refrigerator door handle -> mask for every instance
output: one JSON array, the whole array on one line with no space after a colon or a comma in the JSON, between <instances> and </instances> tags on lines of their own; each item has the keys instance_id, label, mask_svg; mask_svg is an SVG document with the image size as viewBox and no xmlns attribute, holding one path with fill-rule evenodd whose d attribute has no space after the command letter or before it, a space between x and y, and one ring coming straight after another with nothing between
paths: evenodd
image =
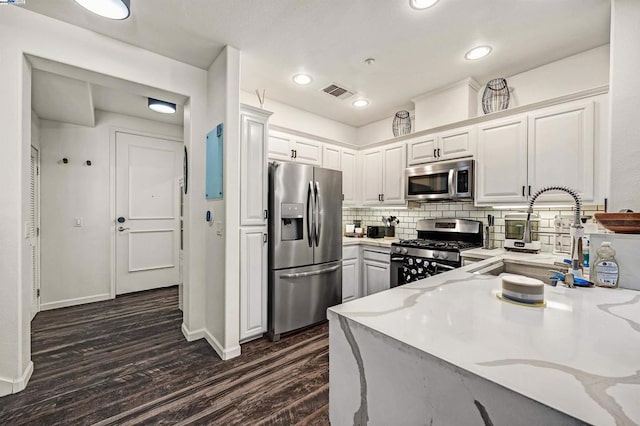
<instances>
[{"instance_id":1,"label":"refrigerator door handle","mask_svg":"<svg viewBox=\"0 0 640 426\"><path fill-rule=\"evenodd\" d=\"M318 275L333 272L341 268L341 265L338 265L325 269L317 271L305 272L298 273L284 274L280 275L280 277L285 278L300 278Z\"/></svg>"},{"instance_id":2,"label":"refrigerator door handle","mask_svg":"<svg viewBox=\"0 0 640 426\"><path fill-rule=\"evenodd\" d=\"M313 193L313 184L310 180L309 182L307 198L307 209L306 213L308 241L309 247L313 247L313 238L314 230L312 226L314 211L315 210L313 204L314 200L312 195Z\"/></svg>"},{"instance_id":3,"label":"refrigerator door handle","mask_svg":"<svg viewBox=\"0 0 640 426\"><path fill-rule=\"evenodd\" d=\"M319 244L321 223L320 204L320 193L319 182L315 181L315 216L314 220L315 226L315 242L316 248Z\"/></svg>"}]
</instances>

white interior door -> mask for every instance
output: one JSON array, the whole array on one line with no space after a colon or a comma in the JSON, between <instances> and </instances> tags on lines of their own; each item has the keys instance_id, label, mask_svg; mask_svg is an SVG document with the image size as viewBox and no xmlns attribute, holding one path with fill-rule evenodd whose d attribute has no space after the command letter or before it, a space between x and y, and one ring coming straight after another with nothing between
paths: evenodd
<instances>
[{"instance_id":1,"label":"white interior door","mask_svg":"<svg viewBox=\"0 0 640 426\"><path fill-rule=\"evenodd\" d=\"M40 311L40 274L39 223L39 151L35 148L31 146L30 171L29 204L29 219L25 237L28 238L30 262L32 290L31 305L31 319Z\"/></svg>"},{"instance_id":2,"label":"white interior door","mask_svg":"<svg viewBox=\"0 0 640 426\"><path fill-rule=\"evenodd\" d=\"M179 250L180 246L179 191L176 181L180 176L181 170L183 145L178 142L126 133L116 132L116 218L114 218L116 238L116 293L121 294L179 284Z\"/></svg>"}]
</instances>

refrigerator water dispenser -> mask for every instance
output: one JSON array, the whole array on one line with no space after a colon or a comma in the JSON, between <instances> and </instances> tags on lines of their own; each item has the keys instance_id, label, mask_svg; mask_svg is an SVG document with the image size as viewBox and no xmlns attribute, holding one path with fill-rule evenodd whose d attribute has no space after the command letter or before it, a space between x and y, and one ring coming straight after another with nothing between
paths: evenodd
<instances>
[{"instance_id":1,"label":"refrigerator water dispenser","mask_svg":"<svg viewBox=\"0 0 640 426\"><path fill-rule=\"evenodd\" d=\"M303 220L304 207L302 203L281 203L281 240L284 241L303 240Z\"/></svg>"}]
</instances>

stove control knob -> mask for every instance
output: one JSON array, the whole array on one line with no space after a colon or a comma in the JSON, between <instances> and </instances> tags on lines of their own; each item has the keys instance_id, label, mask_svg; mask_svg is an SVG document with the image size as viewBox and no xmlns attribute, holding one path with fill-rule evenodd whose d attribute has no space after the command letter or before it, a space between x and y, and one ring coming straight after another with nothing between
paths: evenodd
<instances>
[{"instance_id":1,"label":"stove control knob","mask_svg":"<svg viewBox=\"0 0 640 426\"><path fill-rule=\"evenodd\" d=\"M446 253L448 252L441 252L439 253L438 254L438 258L443 259L443 260L447 259L448 254Z\"/></svg>"},{"instance_id":2,"label":"stove control knob","mask_svg":"<svg viewBox=\"0 0 640 426\"><path fill-rule=\"evenodd\" d=\"M402 248L401 251L402 254L405 254L409 251L405 248Z\"/></svg>"},{"instance_id":3,"label":"stove control knob","mask_svg":"<svg viewBox=\"0 0 640 426\"><path fill-rule=\"evenodd\" d=\"M395 247L394 250L396 253L399 253L401 249L399 247Z\"/></svg>"}]
</instances>

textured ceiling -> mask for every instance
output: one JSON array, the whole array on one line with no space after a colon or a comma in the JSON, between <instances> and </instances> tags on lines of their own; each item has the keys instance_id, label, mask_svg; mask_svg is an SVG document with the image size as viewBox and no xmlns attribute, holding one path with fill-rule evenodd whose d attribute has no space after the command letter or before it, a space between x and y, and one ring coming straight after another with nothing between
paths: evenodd
<instances>
[{"instance_id":1,"label":"textured ceiling","mask_svg":"<svg viewBox=\"0 0 640 426\"><path fill-rule=\"evenodd\" d=\"M412 97L470 76L483 83L491 77L512 75L609 42L610 0L442 0L433 8L421 12L410 8L406 0L132 0L132 16L124 21L111 21L95 16L81 8L72 0L27 0L26 8L202 68L206 69L225 45L232 45L242 51L242 88L247 91L266 89L267 97L356 127L390 116L399 108L409 104ZM367 108L356 110L351 106L352 99L342 101L331 98L319 91L326 83L338 82L372 102ZM468 49L477 44L490 44L494 50L489 57L475 62L466 61L463 56ZM310 86L298 87L291 84L291 75L303 71L311 74L315 80ZM376 59L375 65L363 64L368 56Z\"/></svg>"}]
</instances>

